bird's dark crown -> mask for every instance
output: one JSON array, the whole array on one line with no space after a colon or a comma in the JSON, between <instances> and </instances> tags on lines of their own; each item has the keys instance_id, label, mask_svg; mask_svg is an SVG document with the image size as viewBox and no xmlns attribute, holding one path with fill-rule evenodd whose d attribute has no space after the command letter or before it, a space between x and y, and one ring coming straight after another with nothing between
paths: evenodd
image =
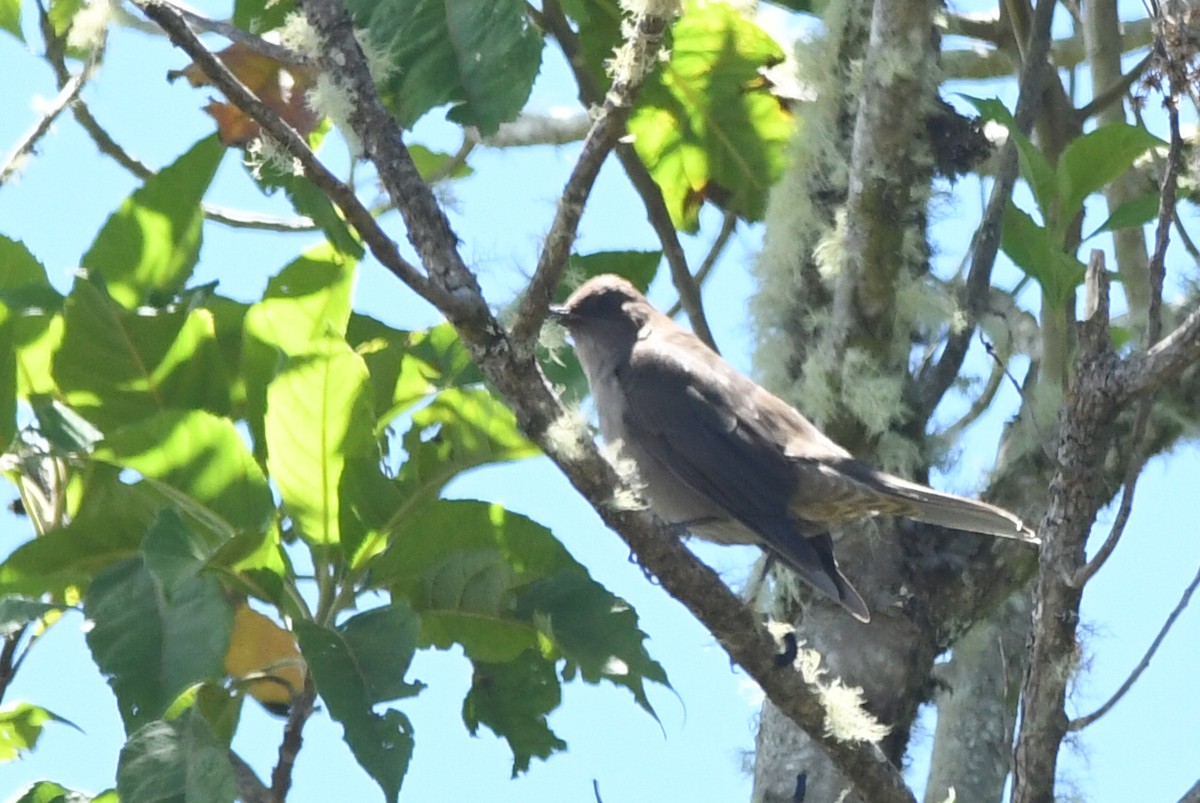
<instances>
[{"instance_id":1,"label":"bird's dark crown","mask_svg":"<svg viewBox=\"0 0 1200 803\"><path fill-rule=\"evenodd\" d=\"M647 303L641 293L629 281L614 275L603 275L592 279L580 286L560 309L558 313L568 324L572 322L631 321L640 324L638 313Z\"/></svg>"}]
</instances>

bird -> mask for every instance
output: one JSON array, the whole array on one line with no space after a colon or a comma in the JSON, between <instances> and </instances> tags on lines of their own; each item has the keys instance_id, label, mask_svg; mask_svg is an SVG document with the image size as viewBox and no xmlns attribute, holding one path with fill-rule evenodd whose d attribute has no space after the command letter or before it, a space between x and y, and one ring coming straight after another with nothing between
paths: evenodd
<instances>
[{"instance_id":1,"label":"bird","mask_svg":"<svg viewBox=\"0 0 1200 803\"><path fill-rule=\"evenodd\" d=\"M565 328L588 382L604 440L635 465L641 493L651 510L671 527L720 544L756 544L796 573L803 581L865 623L871 619L868 606L841 569L834 553L831 530L849 521L876 515L899 516L946 528L1039 543L1036 534L1015 515L994 505L943 492L878 470L852 456L793 407L740 372L696 336L654 307L630 281L607 273L585 281L559 306L551 306L548 316Z\"/></svg>"}]
</instances>

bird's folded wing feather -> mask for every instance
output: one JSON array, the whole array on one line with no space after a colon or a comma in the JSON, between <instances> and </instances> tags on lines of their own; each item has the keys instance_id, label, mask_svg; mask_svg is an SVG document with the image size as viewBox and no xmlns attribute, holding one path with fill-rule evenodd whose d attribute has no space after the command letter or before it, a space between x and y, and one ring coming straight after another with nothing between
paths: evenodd
<instances>
[{"instance_id":1,"label":"bird's folded wing feather","mask_svg":"<svg viewBox=\"0 0 1200 803\"><path fill-rule=\"evenodd\" d=\"M831 553L823 557L811 539L803 537L786 507L794 479L791 465L777 441L770 440L759 427L752 426L722 400L713 398L714 393L746 393L747 388L721 387L717 383L743 379L737 375L708 375L698 381L696 374L669 360L634 361L619 374L626 397L624 421L629 437L692 491L712 501L732 518L760 536L762 541L812 584L836 600L849 593L838 588L840 579ZM851 591L859 607L866 611L857 595Z\"/></svg>"}]
</instances>

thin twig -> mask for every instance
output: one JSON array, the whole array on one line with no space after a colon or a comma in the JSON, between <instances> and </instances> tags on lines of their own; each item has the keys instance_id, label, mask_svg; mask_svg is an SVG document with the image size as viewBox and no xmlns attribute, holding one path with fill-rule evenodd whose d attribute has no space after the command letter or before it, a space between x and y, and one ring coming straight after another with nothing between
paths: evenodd
<instances>
[{"instance_id":1,"label":"thin twig","mask_svg":"<svg viewBox=\"0 0 1200 803\"><path fill-rule=\"evenodd\" d=\"M316 694L315 686L310 673L306 673L303 689L293 697L290 703L289 714L280 746L276 765L272 771L270 794L273 803L284 803L291 785L292 773L295 762L302 745L302 732L305 724L312 712Z\"/></svg>"},{"instance_id":2,"label":"thin twig","mask_svg":"<svg viewBox=\"0 0 1200 803\"><path fill-rule=\"evenodd\" d=\"M707 345L717 351L715 340L708 324L699 289L700 281L692 275L660 187L650 174L632 144L619 141L615 148L616 155L646 210L647 218L659 240L679 297L680 305L687 314L693 330ZM567 60L576 81L580 101L586 106L593 106L601 101L601 92L588 71L578 39L565 17L557 0L548 0L544 5L544 12L530 11L544 28L551 32Z\"/></svg>"},{"instance_id":3,"label":"thin twig","mask_svg":"<svg viewBox=\"0 0 1200 803\"><path fill-rule=\"evenodd\" d=\"M28 156L60 115L76 98L90 77L93 67L90 61L87 67L69 79L46 109L42 116L18 142L13 148L0 167L0 187L18 170L23 159Z\"/></svg>"},{"instance_id":4,"label":"thin twig","mask_svg":"<svg viewBox=\"0 0 1200 803\"><path fill-rule=\"evenodd\" d=\"M1178 803L1200 803L1200 779L1179 799Z\"/></svg>"},{"instance_id":5,"label":"thin twig","mask_svg":"<svg viewBox=\"0 0 1200 803\"><path fill-rule=\"evenodd\" d=\"M927 421L959 373L978 320L985 310L991 283L991 276L1000 245L1003 217L1019 171L1016 137L1010 136L1001 151L989 201L982 221L973 238L971 250L971 267L962 293L964 321L948 338L940 359L916 378L918 416L922 422ZM1047 0L1041 0L1035 10L1032 37L1028 44L1028 57L1024 61L1019 84L1018 102L1014 115L1014 127L1017 133L1029 136L1050 73L1046 60L1050 44L1050 24L1053 14L1045 9Z\"/></svg>"},{"instance_id":6,"label":"thin twig","mask_svg":"<svg viewBox=\"0 0 1200 803\"><path fill-rule=\"evenodd\" d=\"M948 443L956 441L960 434L979 419L991 406L993 400L1008 372L1007 367L1001 356L992 349L989 353L993 359L992 368L986 383L982 391L965 414L946 428L938 437Z\"/></svg>"},{"instance_id":7,"label":"thin twig","mask_svg":"<svg viewBox=\"0 0 1200 803\"><path fill-rule=\"evenodd\" d=\"M1184 591L1175 607L1167 618L1142 659L1128 677L1107 701L1092 713L1072 720L1068 725L1068 731L1079 731L1101 718L1130 690L1147 667L1175 622L1188 605L1193 594L1200 585L1200 567L1194 577Z\"/></svg>"},{"instance_id":8,"label":"thin twig","mask_svg":"<svg viewBox=\"0 0 1200 803\"><path fill-rule=\"evenodd\" d=\"M206 219L235 228L240 228L291 233L312 231L317 228L316 223L306 216L283 217L246 212L204 203L202 207Z\"/></svg>"},{"instance_id":9,"label":"thin twig","mask_svg":"<svg viewBox=\"0 0 1200 803\"><path fill-rule=\"evenodd\" d=\"M722 225L707 254L695 274L694 281L697 287L702 287L724 251L736 229L738 218L735 212L726 209L723 216ZM672 318L683 309L682 300L674 303L668 313Z\"/></svg>"},{"instance_id":10,"label":"thin twig","mask_svg":"<svg viewBox=\"0 0 1200 803\"><path fill-rule=\"evenodd\" d=\"M1081 123L1108 106L1124 97L1136 81L1140 79L1151 62L1152 55L1148 54L1118 80L1118 81L1104 90L1076 112L1077 118Z\"/></svg>"},{"instance_id":11,"label":"thin twig","mask_svg":"<svg viewBox=\"0 0 1200 803\"><path fill-rule=\"evenodd\" d=\"M655 62L669 19L662 16L642 14L635 17L622 48L629 57L620 61L628 66L625 74L616 75L585 140L579 156L558 202L555 218L548 233L536 268L520 304L512 329L513 340L519 345L529 343L539 333L554 292L565 269L585 205L603 163L625 132L625 125L632 110L633 100ZM549 22L557 8L554 2L547 2L544 18Z\"/></svg>"},{"instance_id":12,"label":"thin twig","mask_svg":"<svg viewBox=\"0 0 1200 803\"><path fill-rule=\"evenodd\" d=\"M303 137L257 97L217 58L207 50L190 28L177 8L164 0L133 0L134 4L166 31L174 44L184 50L227 98L256 121L268 135L299 161L306 176L339 207L381 264L422 297L432 301L436 293L425 276L401 256L394 241L389 238L349 186L337 178L314 154Z\"/></svg>"}]
</instances>

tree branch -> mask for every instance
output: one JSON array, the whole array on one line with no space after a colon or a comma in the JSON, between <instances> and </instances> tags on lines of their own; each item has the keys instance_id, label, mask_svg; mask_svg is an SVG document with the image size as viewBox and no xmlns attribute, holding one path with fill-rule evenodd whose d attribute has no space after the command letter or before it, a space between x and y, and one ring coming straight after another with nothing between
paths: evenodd
<instances>
[{"instance_id":1,"label":"tree branch","mask_svg":"<svg viewBox=\"0 0 1200 803\"><path fill-rule=\"evenodd\" d=\"M218 59L206 49L190 28L177 8L164 0L133 0L134 4L166 31L172 42L186 52L225 96L262 126L262 130L299 161L306 176L333 201L363 238L374 256L390 271L421 296L432 301L436 294L427 279L401 256L395 244L384 232L350 187L333 175L315 155L301 136L260 100Z\"/></svg>"},{"instance_id":2,"label":"tree branch","mask_svg":"<svg viewBox=\"0 0 1200 803\"><path fill-rule=\"evenodd\" d=\"M0 187L19 169L24 158L31 154L37 144L64 110L73 103L93 72L93 63L89 61L88 65L66 82L38 120L21 138L0 166Z\"/></svg>"},{"instance_id":3,"label":"tree branch","mask_svg":"<svg viewBox=\"0 0 1200 803\"><path fill-rule=\"evenodd\" d=\"M917 377L915 410L919 423L924 426L959 373L979 318L985 312L991 284L991 274L1000 245L1003 216L1011 195L1019 170L1016 142L1011 136L1002 148L987 208L972 241L971 265L962 295L964 320L961 326L950 334L940 359ZM1018 101L1014 116L1014 126L1019 133L1028 136L1031 131L1049 73L1046 57L1050 47L1050 31L1055 3L1050 0L1039 0L1034 12L1033 31L1027 50L1029 57L1024 63L1019 84Z\"/></svg>"},{"instance_id":4,"label":"tree branch","mask_svg":"<svg viewBox=\"0 0 1200 803\"><path fill-rule=\"evenodd\" d=\"M312 713L316 694L316 689L310 673L306 672L302 690L291 698L288 716L278 754L278 760L271 774L270 803L284 803L291 785L293 767L303 741L302 734L305 723Z\"/></svg>"},{"instance_id":5,"label":"tree branch","mask_svg":"<svg viewBox=\"0 0 1200 803\"><path fill-rule=\"evenodd\" d=\"M618 141L615 148L618 159L646 209L647 218L658 237L683 309L687 314L693 330L708 346L718 350L705 315L697 281L690 272L682 246L659 187L630 143ZM537 17L559 44L575 78L581 103L590 107L601 102L601 92L588 72L577 37L567 21L557 0L548 0L544 4L544 12Z\"/></svg>"},{"instance_id":6,"label":"tree branch","mask_svg":"<svg viewBox=\"0 0 1200 803\"><path fill-rule=\"evenodd\" d=\"M1188 605L1193 594L1200 585L1200 567L1194 577L1181 596L1180 600L1167 618L1141 660L1129 676L1109 699L1091 714L1070 721L1067 726L1069 731L1079 731L1095 722L1107 713L1132 687L1147 667L1175 622Z\"/></svg>"}]
</instances>

